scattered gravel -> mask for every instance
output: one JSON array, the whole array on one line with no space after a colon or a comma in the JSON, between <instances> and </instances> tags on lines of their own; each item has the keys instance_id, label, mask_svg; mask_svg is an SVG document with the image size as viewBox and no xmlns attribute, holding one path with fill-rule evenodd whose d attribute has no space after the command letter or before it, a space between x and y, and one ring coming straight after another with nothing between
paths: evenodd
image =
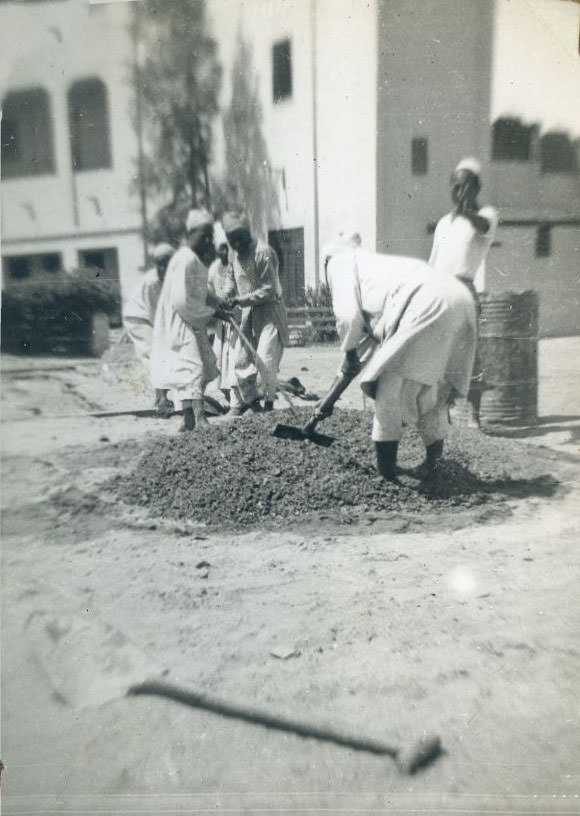
<instances>
[{"instance_id":1,"label":"scattered gravel","mask_svg":"<svg viewBox=\"0 0 580 816\"><path fill-rule=\"evenodd\" d=\"M140 506L157 516L191 520L213 526L243 526L266 522L286 522L324 513L334 521L348 521L349 516L375 512L418 514L426 511L446 513L512 497L551 494L556 488L557 480L545 475L547 462L524 444L504 439L493 439L466 429L454 427L446 445L445 460L438 478L426 484L403 470L401 487L385 482L376 472L370 432L370 414L352 410L338 410L320 429L337 439L328 449L309 442L282 440L271 435L276 422L297 423L289 412L248 416L231 423L212 427L205 433L180 434L174 438L163 437L152 440L130 473L117 481L118 497L125 503ZM416 433L409 430L400 444L399 465L405 470L421 463L425 451ZM300 410L300 421L307 421L311 411Z\"/></svg>"}]
</instances>

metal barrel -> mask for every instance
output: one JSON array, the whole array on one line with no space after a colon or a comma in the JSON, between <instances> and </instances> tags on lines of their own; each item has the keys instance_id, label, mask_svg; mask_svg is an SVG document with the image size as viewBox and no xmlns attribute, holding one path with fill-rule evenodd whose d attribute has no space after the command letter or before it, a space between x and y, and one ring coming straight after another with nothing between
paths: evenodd
<instances>
[{"instance_id":1,"label":"metal barrel","mask_svg":"<svg viewBox=\"0 0 580 816\"><path fill-rule=\"evenodd\" d=\"M538 418L538 295L534 290L518 292L506 292L495 294L484 294L480 296L481 310L479 325L479 354L483 376L483 390L481 402L480 417L483 425L505 424L520 425L536 423Z\"/></svg>"}]
</instances>

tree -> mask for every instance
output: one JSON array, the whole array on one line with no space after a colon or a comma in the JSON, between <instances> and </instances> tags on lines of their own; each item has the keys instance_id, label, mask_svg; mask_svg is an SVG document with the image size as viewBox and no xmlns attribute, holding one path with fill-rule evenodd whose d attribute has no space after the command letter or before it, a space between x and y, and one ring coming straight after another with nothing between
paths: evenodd
<instances>
[{"instance_id":1,"label":"tree","mask_svg":"<svg viewBox=\"0 0 580 816\"><path fill-rule=\"evenodd\" d=\"M143 195L159 204L148 228L150 240L177 239L182 234L185 215L189 208L203 205L211 208L212 192L210 186L211 136L212 122L218 111L218 97L221 80L221 67L217 59L217 43L206 32L204 0L142 0L134 4L133 33L136 50L134 79L136 88L135 122L141 147L139 174Z\"/></svg>"},{"instance_id":2,"label":"tree","mask_svg":"<svg viewBox=\"0 0 580 816\"><path fill-rule=\"evenodd\" d=\"M227 207L246 210L254 227L261 236L267 237L268 228L279 221L280 207L266 142L262 129L262 111L257 84L258 80L253 67L253 55L250 45L238 34L236 55L231 73L232 96L230 104L224 115L225 165L225 177L221 194Z\"/></svg>"}]
</instances>

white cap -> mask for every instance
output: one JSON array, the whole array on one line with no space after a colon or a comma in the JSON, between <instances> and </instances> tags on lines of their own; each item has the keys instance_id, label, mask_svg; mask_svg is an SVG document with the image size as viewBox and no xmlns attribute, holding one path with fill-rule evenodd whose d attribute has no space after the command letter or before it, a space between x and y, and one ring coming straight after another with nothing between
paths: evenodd
<instances>
[{"instance_id":1,"label":"white cap","mask_svg":"<svg viewBox=\"0 0 580 816\"><path fill-rule=\"evenodd\" d=\"M321 252L322 262L333 256L340 253L351 252L359 248L362 242L360 234L358 231L345 230L340 232L334 240L323 245Z\"/></svg>"},{"instance_id":2,"label":"white cap","mask_svg":"<svg viewBox=\"0 0 580 816\"><path fill-rule=\"evenodd\" d=\"M152 255L154 260L162 260L166 258L171 258L175 251L175 249L170 244L166 243L160 243L154 247Z\"/></svg>"},{"instance_id":3,"label":"white cap","mask_svg":"<svg viewBox=\"0 0 580 816\"><path fill-rule=\"evenodd\" d=\"M481 164L477 159L468 157L469 158L464 158L456 165L455 171L466 170L470 172L479 177L481 176L482 169Z\"/></svg>"},{"instance_id":4,"label":"white cap","mask_svg":"<svg viewBox=\"0 0 580 816\"><path fill-rule=\"evenodd\" d=\"M186 221L186 229L188 232L206 225L213 225L214 220L212 215L206 210L202 208L203 209L193 209L189 211Z\"/></svg>"}]
</instances>

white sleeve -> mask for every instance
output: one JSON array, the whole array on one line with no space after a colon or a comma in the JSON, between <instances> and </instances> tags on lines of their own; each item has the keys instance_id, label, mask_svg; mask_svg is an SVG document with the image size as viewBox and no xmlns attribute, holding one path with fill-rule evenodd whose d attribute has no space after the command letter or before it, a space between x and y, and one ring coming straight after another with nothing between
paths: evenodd
<instances>
[{"instance_id":1,"label":"white sleeve","mask_svg":"<svg viewBox=\"0 0 580 816\"><path fill-rule=\"evenodd\" d=\"M174 309L184 321L194 329L203 329L214 311L207 306L208 284L207 271L204 265L195 257L188 261L183 261L175 271L175 279L172 292L174 296Z\"/></svg>"},{"instance_id":2,"label":"white sleeve","mask_svg":"<svg viewBox=\"0 0 580 816\"><path fill-rule=\"evenodd\" d=\"M485 237L491 241L494 240L497 229L499 218L498 210L491 206L485 206L479 210L478 216L479 215L487 220L490 225Z\"/></svg>"},{"instance_id":3,"label":"white sleeve","mask_svg":"<svg viewBox=\"0 0 580 816\"><path fill-rule=\"evenodd\" d=\"M341 342L341 348L344 352L356 348L366 333L365 322L359 304L358 283L356 273L356 260L354 255L343 253L331 259L328 265L328 275L332 297L332 305L336 320L338 336Z\"/></svg>"},{"instance_id":4,"label":"white sleeve","mask_svg":"<svg viewBox=\"0 0 580 816\"><path fill-rule=\"evenodd\" d=\"M440 222L439 221L434 231L433 242L431 252L428 262L429 266L433 267L436 265L439 246L439 242L440 230L439 226Z\"/></svg>"}]
</instances>

